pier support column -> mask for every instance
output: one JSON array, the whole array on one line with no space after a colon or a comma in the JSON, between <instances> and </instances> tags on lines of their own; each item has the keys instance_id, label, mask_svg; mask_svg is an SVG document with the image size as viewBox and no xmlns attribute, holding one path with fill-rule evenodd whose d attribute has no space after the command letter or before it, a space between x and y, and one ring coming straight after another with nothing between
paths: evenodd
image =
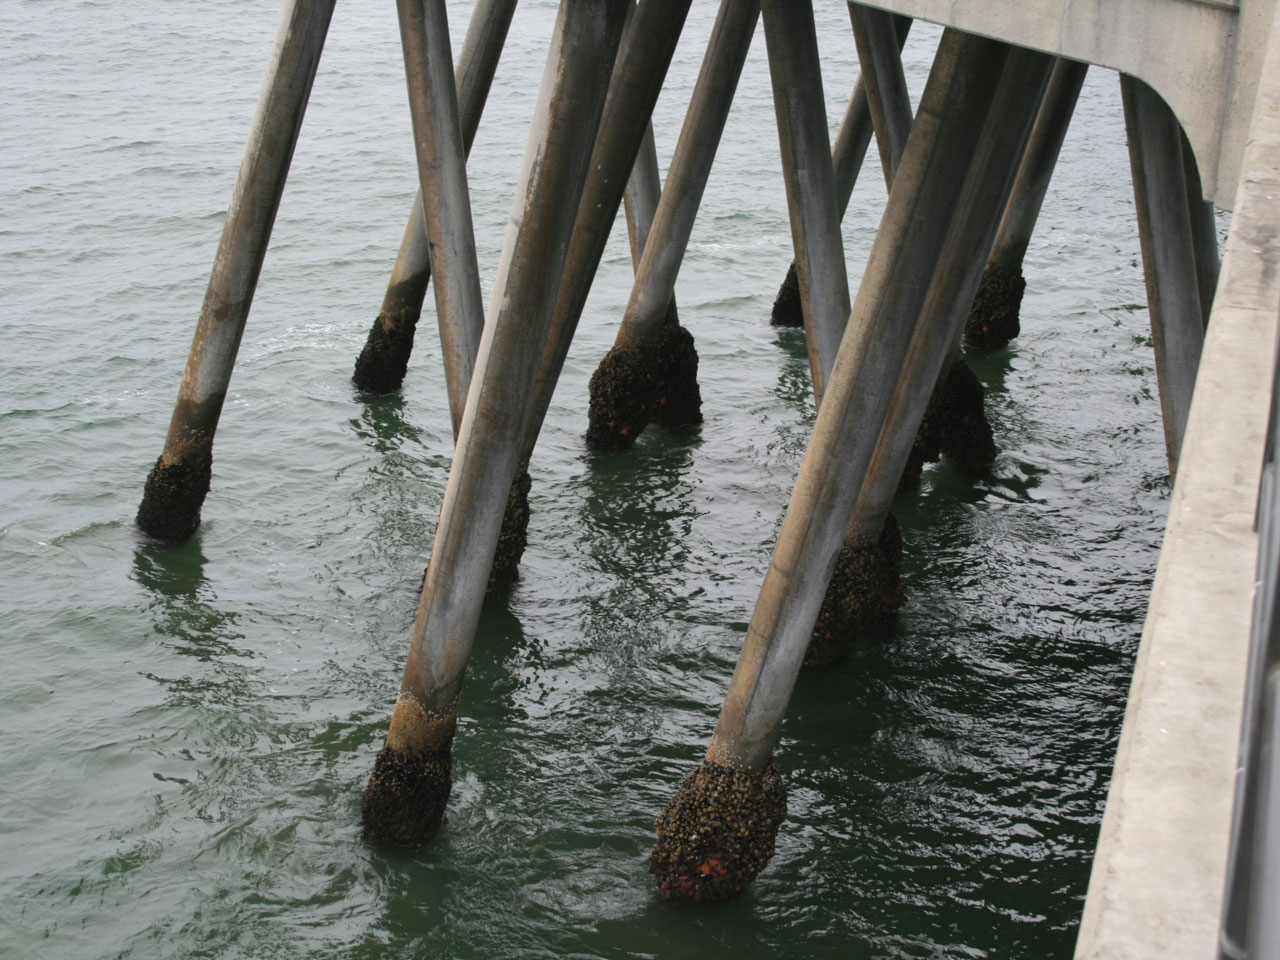
<instances>
[{"instance_id":1,"label":"pier support column","mask_svg":"<svg viewBox=\"0 0 1280 960\"><path fill-rule=\"evenodd\" d=\"M1183 132L1182 141L1183 165L1187 183L1187 193L1190 212L1196 263L1197 280L1203 326L1207 329L1220 271L1220 258L1217 242L1217 228L1213 204L1205 200L1196 159L1189 142Z\"/></svg>"},{"instance_id":2,"label":"pier support column","mask_svg":"<svg viewBox=\"0 0 1280 960\"><path fill-rule=\"evenodd\" d=\"M420 183L416 206L422 209L425 231L417 231L411 243L426 245L433 285L452 430L457 439L484 324L484 314L465 167L466 162L444 0L397 0ZM522 465L513 482L489 580L489 590L508 585L514 578L527 541L529 475Z\"/></svg>"},{"instance_id":3,"label":"pier support column","mask_svg":"<svg viewBox=\"0 0 1280 960\"><path fill-rule=\"evenodd\" d=\"M715 900L737 895L768 862L785 806L780 779L772 758L784 714L838 554L855 514L865 529L878 529L886 513L868 497L878 475L898 476L949 348L962 323L1003 210L1052 65L1050 56L947 30L940 46L866 271L712 742L701 767L686 780L657 822L658 839L650 860L660 894L674 899Z\"/></svg>"},{"instance_id":4,"label":"pier support column","mask_svg":"<svg viewBox=\"0 0 1280 960\"><path fill-rule=\"evenodd\" d=\"M1169 107L1151 87L1131 76L1120 76L1135 195L1170 474L1175 475L1204 339L1204 326L1192 212L1183 162L1182 129Z\"/></svg>"},{"instance_id":5,"label":"pier support column","mask_svg":"<svg viewBox=\"0 0 1280 960\"><path fill-rule=\"evenodd\" d=\"M1087 64L1061 58L1056 64L1006 211L965 329L965 345L974 350L995 350L1007 345L1020 332L1019 311L1025 287L1022 264L1088 69Z\"/></svg>"},{"instance_id":6,"label":"pier support column","mask_svg":"<svg viewBox=\"0 0 1280 960\"><path fill-rule=\"evenodd\" d=\"M427 245L431 271L435 277L435 295L452 427L457 437L484 322L484 318L461 131L444 0L397 0L420 185L419 193L427 235L434 241Z\"/></svg>"},{"instance_id":7,"label":"pier support column","mask_svg":"<svg viewBox=\"0 0 1280 960\"><path fill-rule=\"evenodd\" d=\"M701 423L701 391L697 380L698 358L691 334L680 325L676 299L673 292L663 324L663 338L667 345L661 352L658 389L662 397L652 415L652 422L672 429ZM640 147L624 199L634 271L638 271L661 195L661 185L651 124Z\"/></svg>"},{"instance_id":8,"label":"pier support column","mask_svg":"<svg viewBox=\"0 0 1280 960\"><path fill-rule=\"evenodd\" d=\"M783 164L796 257L794 261L806 328L815 398L819 407L851 310L834 174L820 159L829 155L816 36L808 3L766 0L763 6ZM891 516L869 541L859 534L843 544L804 662L810 667L828 666L843 657L853 637L892 618L900 603L901 540ZM910 131L911 110L901 65L897 27L909 25L910 21L850 3L866 87L866 101L875 125L887 182L891 185Z\"/></svg>"},{"instance_id":9,"label":"pier support column","mask_svg":"<svg viewBox=\"0 0 1280 960\"><path fill-rule=\"evenodd\" d=\"M612 78L602 126L590 164L592 175L586 186L554 312L548 342L542 358L524 429L524 457L531 455L624 194L630 192L633 267L638 250L640 263L653 244L655 216L648 209L659 189L656 157L649 120L692 0L645 0L635 13ZM674 324L673 294L668 296L668 309L660 319L665 329L684 330ZM692 385L692 401L700 401L695 380ZM668 369L678 360L667 353ZM696 353L692 365L696 375Z\"/></svg>"},{"instance_id":10,"label":"pier support column","mask_svg":"<svg viewBox=\"0 0 1280 960\"><path fill-rule=\"evenodd\" d=\"M907 18L851 2L848 7L861 67L861 78L865 84L868 107L871 113L887 189L890 189L911 129L913 116L900 54L911 21Z\"/></svg>"},{"instance_id":11,"label":"pier support column","mask_svg":"<svg viewBox=\"0 0 1280 960\"><path fill-rule=\"evenodd\" d=\"M542 362L560 333L555 326L568 290L591 283L572 267L571 249L588 243L604 245L687 9L689 0L649 0L640 7L615 71L611 69L630 0L562 0L529 146L446 491L403 680L386 745L378 757L363 802L363 817L367 836L404 845L423 843L438 830L450 787L451 748L462 681L482 603L486 577L498 541L503 508L531 429L536 434L532 397Z\"/></svg>"},{"instance_id":12,"label":"pier support column","mask_svg":"<svg viewBox=\"0 0 1280 960\"><path fill-rule=\"evenodd\" d=\"M403 382L432 269L420 190L415 198L384 299L355 366L353 382L358 390L370 393L386 393L398 389ZM454 75L464 151L470 151L518 0L477 0Z\"/></svg>"},{"instance_id":13,"label":"pier support column","mask_svg":"<svg viewBox=\"0 0 1280 960\"><path fill-rule=\"evenodd\" d=\"M628 448L661 407L670 405L671 395L693 396L687 384L667 384L661 373L666 367L688 370L692 339L681 327L665 323L675 283L759 15L759 0L722 0L715 24L634 283L628 306L613 346L592 376L586 441L593 450L614 450ZM688 409L678 418L665 414L668 423L701 421L700 409Z\"/></svg>"},{"instance_id":14,"label":"pier support column","mask_svg":"<svg viewBox=\"0 0 1280 960\"><path fill-rule=\"evenodd\" d=\"M868 95L870 80L865 63L852 93L832 150L832 162L837 198L838 219L842 221L847 209L873 135L878 129L871 110ZM793 261L775 297L770 320L773 326L796 328L804 325L795 263ZM893 15L892 19L899 53L903 47L912 23L910 18ZM876 94L882 99L895 96L896 81L879 83ZM885 168L886 182L891 185L892 169ZM886 110L901 112L901 108L886 106ZM900 56L897 61L896 72L901 74ZM910 114L910 100L906 99L906 111ZM889 136L887 126L883 135ZM851 15L855 4L850 4Z\"/></svg>"},{"instance_id":15,"label":"pier support column","mask_svg":"<svg viewBox=\"0 0 1280 960\"><path fill-rule=\"evenodd\" d=\"M169 541L183 540L196 530L210 482L214 436L274 222L334 6L334 0L287 0L229 208L163 451L148 475L136 522L146 534Z\"/></svg>"},{"instance_id":16,"label":"pier support column","mask_svg":"<svg viewBox=\"0 0 1280 960\"><path fill-rule=\"evenodd\" d=\"M762 9L796 268L806 332L815 400L820 403L849 315L851 304L830 151L816 30L810 0L763 0Z\"/></svg>"}]
</instances>

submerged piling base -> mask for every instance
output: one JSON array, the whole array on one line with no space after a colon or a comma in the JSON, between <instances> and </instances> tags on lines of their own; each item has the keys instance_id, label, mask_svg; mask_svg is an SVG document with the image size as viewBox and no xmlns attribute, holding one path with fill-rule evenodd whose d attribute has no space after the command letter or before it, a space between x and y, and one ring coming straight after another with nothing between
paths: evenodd
<instances>
[{"instance_id":1,"label":"submerged piling base","mask_svg":"<svg viewBox=\"0 0 1280 960\"><path fill-rule=\"evenodd\" d=\"M611 349L592 376L589 386L590 401L586 442L595 451L615 451L629 448L650 421L672 429L702 423L700 389L697 382L698 358L692 335L669 313L657 342L650 353L640 346L630 344L618 345Z\"/></svg>"},{"instance_id":2,"label":"submerged piling base","mask_svg":"<svg viewBox=\"0 0 1280 960\"><path fill-rule=\"evenodd\" d=\"M412 350L419 313L411 310L393 312L383 311L375 319L365 344L356 362L352 380L358 390L370 393L388 393L400 388L403 382Z\"/></svg>"},{"instance_id":3,"label":"submerged piling base","mask_svg":"<svg viewBox=\"0 0 1280 960\"><path fill-rule=\"evenodd\" d=\"M498 543L486 591L491 594L509 588L517 577L519 564L527 544L527 534L530 515L529 500L531 481L527 468L522 468L517 474L509 493Z\"/></svg>"},{"instance_id":4,"label":"submerged piling base","mask_svg":"<svg viewBox=\"0 0 1280 960\"><path fill-rule=\"evenodd\" d=\"M786 791L777 767L772 761L760 774L705 760L684 782L655 823L658 838L648 863L660 897L677 902L708 902L728 900L742 892L772 858L777 831L786 813Z\"/></svg>"},{"instance_id":5,"label":"submerged piling base","mask_svg":"<svg viewBox=\"0 0 1280 960\"><path fill-rule=\"evenodd\" d=\"M901 583L902 539L896 519L890 513L877 537L859 539L847 537L841 550L805 655L804 666L811 668L821 668L833 665L844 657L865 631L883 625L891 620L904 601Z\"/></svg>"},{"instance_id":6,"label":"submerged piling base","mask_svg":"<svg viewBox=\"0 0 1280 960\"><path fill-rule=\"evenodd\" d=\"M936 386L919 429L913 455L926 462L936 461L942 455L954 466L962 471L974 473L982 472L994 462L996 451L992 431L984 410L985 390L963 357L954 360Z\"/></svg>"},{"instance_id":7,"label":"submerged piling base","mask_svg":"<svg viewBox=\"0 0 1280 960\"><path fill-rule=\"evenodd\" d=\"M210 453L204 452L169 464L165 464L163 454L156 462L146 479L143 497L136 518L137 525L147 534L158 539L175 542L186 539L199 527L202 505L210 487L212 458Z\"/></svg>"},{"instance_id":8,"label":"submerged piling base","mask_svg":"<svg viewBox=\"0 0 1280 960\"><path fill-rule=\"evenodd\" d=\"M793 261L772 306L770 322L774 326L789 328L799 328L804 326L802 305L798 283L797 269Z\"/></svg>"},{"instance_id":9,"label":"submerged piling base","mask_svg":"<svg viewBox=\"0 0 1280 960\"><path fill-rule=\"evenodd\" d=\"M444 715L431 715L411 696L400 694L387 742L378 755L362 801L362 823L365 837L370 841L411 848L420 846L436 835L445 819L445 807L451 791L451 747L456 721L456 707Z\"/></svg>"},{"instance_id":10,"label":"submerged piling base","mask_svg":"<svg viewBox=\"0 0 1280 960\"><path fill-rule=\"evenodd\" d=\"M1020 333L1020 307L1026 287L1019 260L994 259L986 268L976 295L974 303L966 322L964 337L966 346L974 351L989 351L1003 348Z\"/></svg>"}]
</instances>

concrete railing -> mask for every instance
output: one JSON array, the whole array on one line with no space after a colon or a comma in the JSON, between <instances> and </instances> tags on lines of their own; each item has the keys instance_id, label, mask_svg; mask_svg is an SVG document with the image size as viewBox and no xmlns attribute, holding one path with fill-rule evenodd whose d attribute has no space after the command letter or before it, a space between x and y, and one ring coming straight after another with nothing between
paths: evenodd
<instances>
[{"instance_id":1,"label":"concrete railing","mask_svg":"<svg viewBox=\"0 0 1280 960\"><path fill-rule=\"evenodd\" d=\"M1280 904L1280 447L1280 365L1273 379L1271 417L1259 495L1257 528L1259 535L1258 572L1240 754L1241 762L1232 827L1220 945L1220 960L1280 960L1280 920L1275 913Z\"/></svg>"},{"instance_id":2,"label":"concrete railing","mask_svg":"<svg viewBox=\"0 0 1280 960\"><path fill-rule=\"evenodd\" d=\"M1076 958L1208 959L1218 955L1249 652L1259 539L1254 522L1272 401L1280 288L1280 31L1270 28L1235 199L1233 220L1199 370L1165 537L1138 657L1077 946ZM1275 926L1274 912L1263 918Z\"/></svg>"}]
</instances>

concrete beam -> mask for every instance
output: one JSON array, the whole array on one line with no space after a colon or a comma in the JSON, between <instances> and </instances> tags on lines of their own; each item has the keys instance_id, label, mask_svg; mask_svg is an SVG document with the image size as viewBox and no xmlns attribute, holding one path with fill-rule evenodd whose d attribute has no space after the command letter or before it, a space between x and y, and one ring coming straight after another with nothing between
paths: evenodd
<instances>
[{"instance_id":1,"label":"concrete beam","mask_svg":"<svg viewBox=\"0 0 1280 960\"><path fill-rule=\"evenodd\" d=\"M980 3L958 3L953 0L870 0L867 5L1077 60L1107 66L1142 79L1162 95L1184 126L1198 161L1206 198L1221 207L1232 207L1258 81L1276 7L1275 0L1038 0L990 0Z\"/></svg>"}]
</instances>

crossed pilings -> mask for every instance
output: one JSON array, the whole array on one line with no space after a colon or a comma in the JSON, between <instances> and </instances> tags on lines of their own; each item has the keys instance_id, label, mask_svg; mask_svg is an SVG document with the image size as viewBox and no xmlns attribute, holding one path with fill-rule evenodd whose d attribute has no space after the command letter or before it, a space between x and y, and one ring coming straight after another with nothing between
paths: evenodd
<instances>
[{"instance_id":1,"label":"crossed pilings","mask_svg":"<svg viewBox=\"0 0 1280 960\"><path fill-rule=\"evenodd\" d=\"M914 120L894 68L906 22L850 6L863 64L879 64L858 88L834 151L827 140L812 10L807 0L723 0L694 100L660 197L649 120L691 0L595 0L562 0L490 304L482 307L465 171L466 148L487 86L495 62L512 4L481 0L456 74L451 68L444 0L398 0L420 183L395 275L419 291L395 308L415 320L433 275L456 448L399 695L361 805L366 835L373 840L416 846L438 831L451 787L452 743L465 670L512 491L527 462L625 190L637 275L618 347L639 349L650 381L666 370L652 361L653 344L674 329L674 279L756 21L763 13L793 238L797 298L808 334L818 419L706 758L659 816L651 866L661 896L696 901L733 897L767 864L786 808L785 786L772 759L786 707L848 549L893 553L890 506L936 384L951 360L1003 216L1007 224L1041 129L1066 68L1050 56L946 31ZM176 540L194 529L208 482L213 435L333 3L289 0L238 182L164 452L148 480L138 523L150 532ZM1171 460L1174 464L1215 266L1211 213L1198 197L1194 164L1169 109L1141 83L1126 79L1124 92ZM839 167L868 146L873 127L892 190L857 296L851 299L838 227L846 194ZM659 384L658 407L675 395Z\"/></svg>"}]
</instances>

